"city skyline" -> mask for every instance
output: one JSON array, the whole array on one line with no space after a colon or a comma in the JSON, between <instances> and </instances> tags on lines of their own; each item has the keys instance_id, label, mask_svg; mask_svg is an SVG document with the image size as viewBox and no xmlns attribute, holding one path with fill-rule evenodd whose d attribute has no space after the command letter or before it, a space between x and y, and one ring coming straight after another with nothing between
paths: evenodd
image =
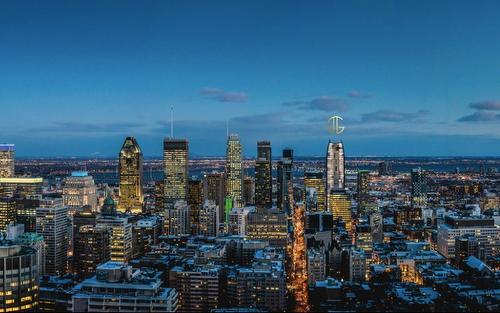
<instances>
[{"instance_id":1,"label":"city skyline","mask_svg":"<svg viewBox=\"0 0 500 313\"><path fill-rule=\"evenodd\" d=\"M298 0L292 7L280 1L269 4L263 2L239 3L222 1L206 3L152 2L146 7L135 2L101 3L90 1L71 5L59 0L42 4L0 3L0 37L5 44L0 54L1 77L0 98L3 119L0 142L16 143L16 156L114 156L126 136L136 136L146 156L161 156L161 141L170 131L170 106L174 107L175 135L189 140L193 155L224 156L227 128L240 135L245 156L255 156L255 141L270 140L276 152L291 146L298 156L324 155L324 143L329 137L326 122L334 113L344 117L345 133L333 139L348 142L347 154L361 156L500 156L500 141L498 80L500 43L495 39L500 22L494 13L500 4L493 1L443 1L432 3L385 1L377 3L362 2L316 2L314 6Z\"/></svg>"}]
</instances>

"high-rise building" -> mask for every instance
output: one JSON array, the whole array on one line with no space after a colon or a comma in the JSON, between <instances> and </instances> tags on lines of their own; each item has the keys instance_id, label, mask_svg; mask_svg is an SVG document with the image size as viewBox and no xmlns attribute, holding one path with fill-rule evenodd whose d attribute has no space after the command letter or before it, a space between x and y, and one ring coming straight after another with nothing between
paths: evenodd
<instances>
[{"instance_id":1,"label":"high-rise building","mask_svg":"<svg viewBox=\"0 0 500 313\"><path fill-rule=\"evenodd\" d=\"M290 207L289 203L290 199L290 188L293 188L293 171L292 173L293 165L293 150L289 148L284 148L282 154L282 159L278 162L277 173L277 205L278 209L286 212L290 212Z\"/></svg>"},{"instance_id":2,"label":"high-rise building","mask_svg":"<svg viewBox=\"0 0 500 313\"><path fill-rule=\"evenodd\" d=\"M219 302L219 290L221 290L221 274L219 268L207 268L203 267L185 268L179 266L173 268L170 273L172 283L170 286L174 288L179 294L179 312L208 312L217 307Z\"/></svg>"},{"instance_id":3,"label":"high-rise building","mask_svg":"<svg viewBox=\"0 0 500 313\"><path fill-rule=\"evenodd\" d=\"M255 204L258 209L270 209L272 206L272 174L271 145L269 141L259 141L257 144L257 158L255 162Z\"/></svg>"},{"instance_id":4,"label":"high-rise building","mask_svg":"<svg viewBox=\"0 0 500 313\"><path fill-rule=\"evenodd\" d=\"M306 206L306 211L325 211L326 200L325 193L325 184L323 178L323 173L320 171L306 171L304 174L305 200Z\"/></svg>"},{"instance_id":5,"label":"high-rise building","mask_svg":"<svg viewBox=\"0 0 500 313\"><path fill-rule=\"evenodd\" d=\"M182 235L189 235L191 230L190 225L190 208L186 201L179 200L175 203L173 208L167 208L164 212L164 220L163 230L164 234L177 236Z\"/></svg>"},{"instance_id":6,"label":"high-rise building","mask_svg":"<svg viewBox=\"0 0 500 313\"><path fill-rule=\"evenodd\" d=\"M212 236L214 237L218 235L219 231L219 210L218 206L214 202L210 200L206 200L203 205L201 210L199 212L199 234L205 236Z\"/></svg>"},{"instance_id":7,"label":"high-rise building","mask_svg":"<svg viewBox=\"0 0 500 313\"><path fill-rule=\"evenodd\" d=\"M219 208L219 223L224 223L224 200L226 192L226 186L225 173L212 172L204 175L203 178L203 201L209 200L214 201Z\"/></svg>"},{"instance_id":8,"label":"high-rise building","mask_svg":"<svg viewBox=\"0 0 500 313\"><path fill-rule=\"evenodd\" d=\"M346 230L350 232L352 228L351 201L349 195L344 191L337 191L333 190L329 193L328 198L329 207L328 209L333 215L334 220L337 219L342 219L346 226Z\"/></svg>"},{"instance_id":9,"label":"high-rise building","mask_svg":"<svg viewBox=\"0 0 500 313\"><path fill-rule=\"evenodd\" d=\"M203 204L203 186L202 181L194 177L190 177L188 185L188 193L187 202L190 207L190 220L191 234L197 234L201 225L199 219L200 215L200 211Z\"/></svg>"},{"instance_id":10,"label":"high-rise building","mask_svg":"<svg viewBox=\"0 0 500 313\"><path fill-rule=\"evenodd\" d=\"M133 226L133 241L132 245L134 258L145 254L151 251L151 247L158 244L162 226L160 216L152 216L144 217L136 222Z\"/></svg>"},{"instance_id":11,"label":"high-rise building","mask_svg":"<svg viewBox=\"0 0 500 313\"><path fill-rule=\"evenodd\" d=\"M254 208L245 207L243 208L234 208L230 213L228 231L229 234L242 236L246 236L247 227L248 221L248 215Z\"/></svg>"},{"instance_id":12,"label":"high-rise building","mask_svg":"<svg viewBox=\"0 0 500 313\"><path fill-rule=\"evenodd\" d=\"M425 172L421 168L417 168L412 170L411 175L411 193L412 197L411 200L412 208L425 208L427 204L427 176Z\"/></svg>"},{"instance_id":13,"label":"high-rise building","mask_svg":"<svg viewBox=\"0 0 500 313\"><path fill-rule=\"evenodd\" d=\"M172 208L177 200L187 200L188 188L188 168L189 162L188 141L184 139L164 138L164 151L163 149L165 185L164 183L165 204L166 208Z\"/></svg>"},{"instance_id":14,"label":"high-rise building","mask_svg":"<svg viewBox=\"0 0 500 313\"><path fill-rule=\"evenodd\" d=\"M107 262L110 258L110 236L109 229L105 226L101 225L97 226L91 225L83 225L78 228L74 236L74 245L73 249L74 269L78 276L83 279L87 278L93 275L97 266L102 263Z\"/></svg>"},{"instance_id":15,"label":"high-rise building","mask_svg":"<svg viewBox=\"0 0 500 313\"><path fill-rule=\"evenodd\" d=\"M235 134L231 134L228 138L227 142L226 159L226 195L233 198L235 208L236 207L242 207L243 172L242 151L242 146L240 142L239 136Z\"/></svg>"},{"instance_id":16,"label":"high-rise building","mask_svg":"<svg viewBox=\"0 0 500 313\"><path fill-rule=\"evenodd\" d=\"M99 226L103 226L108 228L110 233L110 260L118 262L126 262L130 260L132 256L132 225L129 221L129 216L117 212L115 204L111 197L107 196L106 200L101 211L101 215L97 218L96 225Z\"/></svg>"},{"instance_id":17,"label":"high-rise building","mask_svg":"<svg viewBox=\"0 0 500 313\"><path fill-rule=\"evenodd\" d=\"M0 178L10 177L14 177L15 173L14 161L15 147L13 144L0 144Z\"/></svg>"},{"instance_id":18,"label":"high-rise building","mask_svg":"<svg viewBox=\"0 0 500 313\"><path fill-rule=\"evenodd\" d=\"M153 212L150 212L156 214L160 214L163 212L165 204L165 195L164 180L160 180L155 182L154 187L154 191L155 207Z\"/></svg>"},{"instance_id":19,"label":"high-rise building","mask_svg":"<svg viewBox=\"0 0 500 313\"><path fill-rule=\"evenodd\" d=\"M71 312L94 312L96 311L107 312L176 312L178 300L176 290L172 288L163 288L163 283L158 272L151 269L146 270L134 269L128 264L117 262L107 262L98 266L96 271L96 275L87 279L75 286L73 295L71 301Z\"/></svg>"},{"instance_id":20,"label":"high-rise building","mask_svg":"<svg viewBox=\"0 0 500 313\"><path fill-rule=\"evenodd\" d=\"M246 233L249 239L268 241L270 246L279 247L285 247L287 243L288 233L288 222L286 213L282 212L274 212L270 210L266 212L250 212L248 216Z\"/></svg>"},{"instance_id":21,"label":"high-rise building","mask_svg":"<svg viewBox=\"0 0 500 313\"><path fill-rule=\"evenodd\" d=\"M40 201L40 207L36 209L36 232L44 237L46 245L46 251L45 274L58 276L66 274L68 266L68 239L69 229L68 208L63 205L62 199L51 199L47 198Z\"/></svg>"},{"instance_id":22,"label":"high-rise building","mask_svg":"<svg viewBox=\"0 0 500 313\"><path fill-rule=\"evenodd\" d=\"M16 199L16 204L17 208L16 215L16 223L23 224L25 232L36 232L36 209L39 207L41 196L40 197L30 198L26 198Z\"/></svg>"},{"instance_id":23,"label":"high-rise building","mask_svg":"<svg viewBox=\"0 0 500 313\"><path fill-rule=\"evenodd\" d=\"M1 198L0 196L0 232L4 232L7 230L7 226L12 223L16 223L16 202L14 198Z\"/></svg>"},{"instance_id":24,"label":"high-rise building","mask_svg":"<svg viewBox=\"0 0 500 313\"><path fill-rule=\"evenodd\" d=\"M345 187L345 157L344 146L342 142L335 142L329 141L327 148L326 159L326 193L329 194L333 190L343 190Z\"/></svg>"},{"instance_id":25,"label":"high-rise building","mask_svg":"<svg viewBox=\"0 0 500 313\"><path fill-rule=\"evenodd\" d=\"M93 178L85 171L75 171L77 172L72 172L71 176L65 178L63 184L63 201L70 211L85 206L89 206L93 212L97 212L97 193Z\"/></svg>"},{"instance_id":26,"label":"high-rise building","mask_svg":"<svg viewBox=\"0 0 500 313\"><path fill-rule=\"evenodd\" d=\"M357 181L357 197L358 207L360 211L364 211L366 208L369 201L370 181L370 172L365 170L360 170L359 172L358 170Z\"/></svg>"},{"instance_id":27,"label":"high-rise building","mask_svg":"<svg viewBox=\"0 0 500 313\"><path fill-rule=\"evenodd\" d=\"M142 151L134 137L126 137L119 154L119 188L120 198L118 208L120 212L129 212L135 214L143 213L142 212L144 202L143 185L143 156Z\"/></svg>"},{"instance_id":28,"label":"high-rise building","mask_svg":"<svg viewBox=\"0 0 500 313\"><path fill-rule=\"evenodd\" d=\"M384 238L383 227L383 215L378 212L374 212L369 215L369 221L372 237L373 244L374 243L382 243Z\"/></svg>"},{"instance_id":29,"label":"high-rise building","mask_svg":"<svg viewBox=\"0 0 500 313\"><path fill-rule=\"evenodd\" d=\"M307 271L308 285L313 287L316 283L316 281L321 281L326 279L326 263L327 265L326 257L324 253L318 249L314 248L309 248L311 249L307 249Z\"/></svg>"},{"instance_id":30,"label":"high-rise building","mask_svg":"<svg viewBox=\"0 0 500 313\"><path fill-rule=\"evenodd\" d=\"M250 176L246 176L244 179L243 184L243 202L245 206L255 205L255 182L254 178Z\"/></svg>"},{"instance_id":31,"label":"high-rise building","mask_svg":"<svg viewBox=\"0 0 500 313\"><path fill-rule=\"evenodd\" d=\"M0 197L11 197L22 198L37 197L42 195L43 178L25 177L7 177L5 178L0 178Z\"/></svg>"},{"instance_id":32,"label":"high-rise building","mask_svg":"<svg viewBox=\"0 0 500 313\"><path fill-rule=\"evenodd\" d=\"M0 283L2 287L2 297L0 297L0 306L2 311L7 312L30 312L37 311L39 295L38 282L39 272L38 274L37 258L35 249L15 244L9 241L2 241L0 244L0 263L4 274L0 276Z\"/></svg>"}]
</instances>

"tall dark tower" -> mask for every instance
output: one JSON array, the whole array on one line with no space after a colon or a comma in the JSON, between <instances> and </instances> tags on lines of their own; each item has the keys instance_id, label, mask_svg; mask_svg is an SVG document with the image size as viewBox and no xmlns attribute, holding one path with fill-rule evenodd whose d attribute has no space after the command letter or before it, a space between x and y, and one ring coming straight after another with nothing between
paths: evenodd
<instances>
[{"instance_id":1,"label":"tall dark tower","mask_svg":"<svg viewBox=\"0 0 500 313\"><path fill-rule=\"evenodd\" d=\"M272 207L272 172L271 149L271 145L269 141L260 141L257 145L257 158L255 166L255 203L257 208L263 208L268 209Z\"/></svg>"},{"instance_id":2,"label":"tall dark tower","mask_svg":"<svg viewBox=\"0 0 500 313\"><path fill-rule=\"evenodd\" d=\"M136 214L142 213L142 209L144 200L143 189L143 154L135 138L133 137L127 137L124 142L119 154L119 189L120 199L118 208L120 212L130 212Z\"/></svg>"},{"instance_id":3,"label":"tall dark tower","mask_svg":"<svg viewBox=\"0 0 500 313\"><path fill-rule=\"evenodd\" d=\"M333 204L330 203L331 197L329 196L332 192L341 191L345 190L345 156L344 147L342 142L335 142L329 141L327 148L326 159L326 188L325 188L327 203L327 209L331 212Z\"/></svg>"},{"instance_id":4,"label":"tall dark tower","mask_svg":"<svg viewBox=\"0 0 500 313\"><path fill-rule=\"evenodd\" d=\"M411 175L411 189L412 193L411 204L413 208L424 208L427 204L427 176L425 172L421 168L417 168L412 170Z\"/></svg>"},{"instance_id":5,"label":"tall dark tower","mask_svg":"<svg viewBox=\"0 0 500 313\"><path fill-rule=\"evenodd\" d=\"M165 197L165 203L166 207L173 207L177 200L187 200L188 188L188 141L184 139L165 138L164 143L163 155L164 157L164 169L165 183L164 187Z\"/></svg>"},{"instance_id":6,"label":"tall dark tower","mask_svg":"<svg viewBox=\"0 0 500 313\"><path fill-rule=\"evenodd\" d=\"M289 203L289 188L291 187L293 175L292 173L293 161L293 150L289 148L285 148L283 151L282 158L278 163L277 172L277 207L282 211L288 212L290 210Z\"/></svg>"}]
</instances>

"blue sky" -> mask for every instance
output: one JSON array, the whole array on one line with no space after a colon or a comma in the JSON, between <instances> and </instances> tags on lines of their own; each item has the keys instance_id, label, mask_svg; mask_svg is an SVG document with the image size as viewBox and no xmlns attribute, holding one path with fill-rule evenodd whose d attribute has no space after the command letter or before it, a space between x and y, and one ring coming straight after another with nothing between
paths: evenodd
<instances>
[{"instance_id":1,"label":"blue sky","mask_svg":"<svg viewBox=\"0 0 500 313\"><path fill-rule=\"evenodd\" d=\"M359 156L444 155L500 155L500 6L499 1L157 1L0 1L0 112L2 118L0 141L14 143L20 156L114 156L127 135L134 135L147 156L161 156L162 138L169 133L170 106L174 106L175 136L189 138L192 155L221 155L225 153L226 119L232 132L240 134L246 155L255 155L256 140L267 139L272 142L274 156L287 146L294 148L297 155L323 155L329 136L325 122L333 114L344 116L346 129L339 138L345 142L347 154Z\"/></svg>"}]
</instances>

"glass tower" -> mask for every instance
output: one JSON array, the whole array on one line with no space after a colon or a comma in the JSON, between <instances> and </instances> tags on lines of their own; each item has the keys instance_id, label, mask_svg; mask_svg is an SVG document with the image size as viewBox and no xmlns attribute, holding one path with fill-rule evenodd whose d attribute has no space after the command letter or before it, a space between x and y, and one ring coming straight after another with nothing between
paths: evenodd
<instances>
[{"instance_id":1,"label":"glass tower","mask_svg":"<svg viewBox=\"0 0 500 313\"><path fill-rule=\"evenodd\" d=\"M271 145L269 141L261 141L257 143L257 158L255 166L255 201L256 207L261 208L272 208L272 172L271 149Z\"/></svg>"},{"instance_id":2,"label":"glass tower","mask_svg":"<svg viewBox=\"0 0 500 313\"><path fill-rule=\"evenodd\" d=\"M226 195L233 198L234 207L240 207L243 205L242 200L243 168L242 157L242 146L240 142L239 136L235 134L231 134L228 138L227 142L226 165Z\"/></svg>"},{"instance_id":3,"label":"glass tower","mask_svg":"<svg viewBox=\"0 0 500 313\"><path fill-rule=\"evenodd\" d=\"M118 208L120 212L130 212L135 214L142 213L142 209L144 198L142 181L143 171L143 154L135 138L133 137L127 137L124 142L119 154L119 185L120 199Z\"/></svg>"},{"instance_id":4,"label":"glass tower","mask_svg":"<svg viewBox=\"0 0 500 313\"><path fill-rule=\"evenodd\" d=\"M189 179L188 174L188 141L184 139L165 138L164 143L163 158L164 156L164 174L165 178L164 191L166 208L172 208L177 200L183 200L187 201L188 187L188 183Z\"/></svg>"},{"instance_id":5,"label":"glass tower","mask_svg":"<svg viewBox=\"0 0 500 313\"><path fill-rule=\"evenodd\" d=\"M15 148L13 144L0 144L0 177L14 177L15 172L14 165L14 158Z\"/></svg>"}]
</instances>

